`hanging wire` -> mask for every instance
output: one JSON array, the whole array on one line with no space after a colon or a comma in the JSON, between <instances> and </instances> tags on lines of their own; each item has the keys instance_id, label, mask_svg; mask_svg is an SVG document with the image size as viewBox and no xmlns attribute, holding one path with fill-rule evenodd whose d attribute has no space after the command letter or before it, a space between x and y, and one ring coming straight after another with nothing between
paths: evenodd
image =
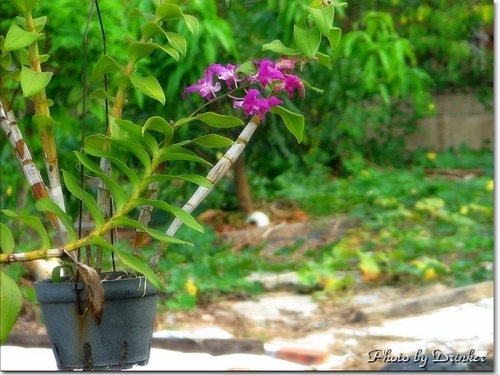
<instances>
[{"instance_id":1,"label":"hanging wire","mask_svg":"<svg viewBox=\"0 0 500 375\"><path fill-rule=\"evenodd\" d=\"M82 113L81 136L81 148L80 152L84 155L84 142L86 137L87 97L87 71L88 49L88 34L93 13L95 7L98 18L102 39L102 44L103 54L107 54L107 49L106 36L99 6L98 0L92 0L88 15L84 34L83 45L83 56L82 79ZM82 236L83 206L83 201L79 201L79 214L78 233L80 239ZM105 99L105 114L106 134L109 127L109 103L107 99ZM80 165L80 184L83 190L84 186L84 166ZM104 89L107 94L108 91L108 83L107 76L105 73L104 78ZM114 253L112 253L112 259L113 271L116 271L115 264ZM114 243L113 231L111 231L111 243ZM112 210L112 201L110 197L110 213ZM78 250L78 258L80 261L80 253Z\"/></svg>"},{"instance_id":2,"label":"hanging wire","mask_svg":"<svg viewBox=\"0 0 500 375\"><path fill-rule=\"evenodd\" d=\"M98 17L102 38L102 42L103 54L107 54L107 47L106 36L103 22L98 0L94 0L96 4L96 10ZM107 97L105 100L105 112L106 134L108 133L109 125L109 103ZM104 89L107 94L108 92L108 85L107 74L104 74ZM115 262L114 252L111 252L112 262L112 267L114 272L116 271ZM113 215L113 211L112 198L110 197L109 201L110 215ZM111 238L111 244L113 245L115 241L114 236L114 230L111 230L110 234Z\"/></svg>"}]
</instances>

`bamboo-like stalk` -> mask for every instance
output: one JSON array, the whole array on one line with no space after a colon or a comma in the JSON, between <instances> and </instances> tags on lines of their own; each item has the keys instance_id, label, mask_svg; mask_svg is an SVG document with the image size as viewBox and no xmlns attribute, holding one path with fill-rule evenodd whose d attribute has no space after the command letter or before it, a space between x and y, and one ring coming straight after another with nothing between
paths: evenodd
<instances>
[{"instance_id":1,"label":"bamboo-like stalk","mask_svg":"<svg viewBox=\"0 0 500 375\"><path fill-rule=\"evenodd\" d=\"M144 227L148 227L151 220L154 207L150 205L143 205L139 214L138 220ZM139 256L143 246L147 234L143 231L137 228L136 231L134 241L134 256ZM149 184L145 196L146 199L157 200L159 182L154 182ZM164 169L166 165L166 162L161 162L156 169L155 174L161 173Z\"/></svg>"},{"instance_id":2,"label":"bamboo-like stalk","mask_svg":"<svg viewBox=\"0 0 500 375\"><path fill-rule=\"evenodd\" d=\"M224 155L212 168L207 175L207 179L212 183L212 187L199 187L182 208L186 213L192 213L202 201L208 196L215 186L231 167L241 154L250 140L256 130L260 124L260 118L254 115L244 128L233 145L227 151ZM149 265L155 271L160 259L167 247L167 243L160 243L154 253L150 260ZM182 223L179 219L175 218L165 233L170 236L174 236L178 229L181 227Z\"/></svg>"},{"instance_id":3,"label":"bamboo-like stalk","mask_svg":"<svg viewBox=\"0 0 500 375\"><path fill-rule=\"evenodd\" d=\"M44 182L40 172L34 163L32 159L31 153L24 139L21 131L18 125L14 114L7 99L2 97L0 100L0 117L1 127L7 136L11 144L15 151L16 156L22 168L25 177L32 191L35 201L44 198L50 198L50 192ZM61 241L66 242L68 238L64 238L62 234L67 232L60 229L61 223L57 216L49 212L46 212L46 217L60 235Z\"/></svg>"},{"instance_id":4,"label":"bamboo-like stalk","mask_svg":"<svg viewBox=\"0 0 500 375\"><path fill-rule=\"evenodd\" d=\"M61 185L56 144L51 123L47 123L46 126L38 128L44 155L47 174L49 182L50 198L65 212L65 206L63 192ZM40 92L32 96L32 100L34 104L35 114L45 115L50 118L49 103L46 94L45 87ZM31 69L36 72L42 72L37 40L28 46L29 60ZM26 27L29 32L35 33L35 26L31 11L24 13L26 23ZM68 237L67 230L61 221L56 228L63 242L67 241Z\"/></svg>"}]
</instances>

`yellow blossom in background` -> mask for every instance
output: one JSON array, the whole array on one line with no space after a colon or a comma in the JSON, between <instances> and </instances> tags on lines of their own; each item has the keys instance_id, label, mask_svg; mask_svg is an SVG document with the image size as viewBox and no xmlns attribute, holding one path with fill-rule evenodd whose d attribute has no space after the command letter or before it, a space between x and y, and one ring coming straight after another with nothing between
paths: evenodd
<instances>
[{"instance_id":1,"label":"yellow blossom in background","mask_svg":"<svg viewBox=\"0 0 500 375\"><path fill-rule=\"evenodd\" d=\"M197 294L198 289L197 287L192 280L188 280L185 285L185 288L188 294L192 296L196 296Z\"/></svg>"},{"instance_id":2,"label":"yellow blossom in background","mask_svg":"<svg viewBox=\"0 0 500 375\"><path fill-rule=\"evenodd\" d=\"M493 181L492 179L488 181L486 185L486 190L489 191L493 191L494 189L494 179Z\"/></svg>"},{"instance_id":3,"label":"yellow blossom in background","mask_svg":"<svg viewBox=\"0 0 500 375\"><path fill-rule=\"evenodd\" d=\"M9 185L6 190L6 195L10 197L12 195L13 191L12 185Z\"/></svg>"},{"instance_id":4,"label":"yellow blossom in background","mask_svg":"<svg viewBox=\"0 0 500 375\"><path fill-rule=\"evenodd\" d=\"M467 206L463 206L460 208L460 212L462 215L466 215L468 212L468 208Z\"/></svg>"},{"instance_id":5,"label":"yellow blossom in background","mask_svg":"<svg viewBox=\"0 0 500 375\"><path fill-rule=\"evenodd\" d=\"M436 159L437 155L435 152L430 152L426 154L427 159L431 161L434 161Z\"/></svg>"},{"instance_id":6,"label":"yellow blossom in background","mask_svg":"<svg viewBox=\"0 0 500 375\"><path fill-rule=\"evenodd\" d=\"M436 272L434 268L427 268L424 273L424 279L428 280L432 280L435 279L436 275Z\"/></svg>"}]
</instances>

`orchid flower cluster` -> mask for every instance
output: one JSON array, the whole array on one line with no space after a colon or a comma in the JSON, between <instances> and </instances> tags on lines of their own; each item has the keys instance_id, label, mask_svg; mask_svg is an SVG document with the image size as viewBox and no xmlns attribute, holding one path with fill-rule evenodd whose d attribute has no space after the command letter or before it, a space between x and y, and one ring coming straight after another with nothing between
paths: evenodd
<instances>
[{"instance_id":1,"label":"orchid flower cluster","mask_svg":"<svg viewBox=\"0 0 500 375\"><path fill-rule=\"evenodd\" d=\"M212 64L204 71L204 78L199 79L197 84L193 84L185 89L184 94L198 92L201 97L208 101L217 99L217 94L222 88L220 81L214 82L214 75L226 85L227 89L234 91L238 88L238 83L246 83L245 91L246 95L242 98L229 95L233 100L233 108L238 109L243 109L246 116L253 115L258 115L261 121L264 120L265 113L269 112L272 107L282 104L284 102L273 95L286 91L288 95L288 98L292 98L295 91L298 91L301 98L305 98L305 88L301 79L292 73L298 60L297 58L291 59L284 57L275 62L268 59L253 62L257 68L256 73L245 74L237 69L241 66L228 63L225 68L222 64ZM265 87L271 87L272 91L265 98L264 93ZM254 88L247 88L255 84L260 89Z\"/></svg>"}]
</instances>

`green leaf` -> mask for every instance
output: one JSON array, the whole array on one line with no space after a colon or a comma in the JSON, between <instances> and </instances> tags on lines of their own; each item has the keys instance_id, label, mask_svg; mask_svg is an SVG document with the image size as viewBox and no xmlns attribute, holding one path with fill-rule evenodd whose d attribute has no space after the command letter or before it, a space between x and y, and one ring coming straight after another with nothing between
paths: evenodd
<instances>
[{"instance_id":1,"label":"green leaf","mask_svg":"<svg viewBox=\"0 0 500 375\"><path fill-rule=\"evenodd\" d=\"M5 53L0 56L0 66L7 71L9 70L12 64L12 57L11 53ZM1 43L0 45L0 51L1 49Z\"/></svg>"},{"instance_id":2,"label":"green leaf","mask_svg":"<svg viewBox=\"0 0 500 375\"><path fill-rule=\"evenodd\" d=\"M157 7L155 11L155 15L161 20L173 20L181 18L183 18L184 15L180 7L177 5L169 3L163 3Z\"/></svg>"},{"instance_id":3,"label":"green leaf","mask_svg":"<svg viewBox=\"0 0 500 375\"><path fill-rule=\"evenodd\" d=\"M157 153L159 149L158 143L152 135L148 133L142 133L142 127L127 120L123 120L117 119L113 121L121 130L125 131L136 144L136 146L129 145L134 149L130 150L135 153L136 147L144 146L143 152L148 152L152 155ZM113 142L116 140L118 141L127 140L123 139L117 139L113 137L106 138ZM144 163L146 163L143 156L139 157L138 155L139 160ZM125 142L123 147L127 147ZM146 157L149 159L149 156Z\"/></svg>"},{"instance_id":4,"label":"green leaf","mask_svg":"<svg viewBox=\"0 0 500 375\"><path fill-rule=\"evenodd\" d=\"M9 228L3 223L0 223L0 248L3 254L9 254L13 252L15 245L15 243L13 235Z\"/></svg>"},{"instance_id":5,"label":"green leaf","mask_svg":"<svg viewBox=\"0 0 500 375\"><path fill-rule=\"evenodd\" d=\"M40 237L42 244L41 245L42 249L47 249L51 247L52 243L50 238L44 226L39 218L35 216L31 215L20 215L10 210L4 209L6 210L2 210L2 213L7 216L21 221L37 232ZM3 239L2 242L3 245Z\"/></svg>"},{"instance_id":6,"label":"green leaf","mask_svg":"<svg viewBox=\"0 0 500 375\"><path fill-rule=\"evenodd\" d=\"M296 138L298 143L302 142L305 125L305 121L304 116L291 111L281 106L276 106L271 108L270 112L276 114L280 115L284 122L287 128Z\"/></svg>"},{"instance_id":7,"label":"green leaf","mask_svg":"<svg viewBox=\"0 0 500 375\"><path fill-rule=\"evenodd\" d=\"M133 201L134 206L138 206L149 205L162 210L173 214L186 225L193 229L203 233L204 229L202 225L198 223L194 217L185 211L178 207L172 206L167 203L163 201L147 199L140 198Z\"/></svg>"},{"instance_id":8,"label":"green leaf","mask_svg":"<svg viewBox=\"0 0 500 375\"><path fill-rule=\"evenodd\" d=\"M184 15L184 19L188 28L192 35L194 35L198 34L199 30L199 22L197 18L191 15L185 14Z\"/></svg>"},{"instance_id":9,"label":"green leaf","mask_svg":"<svg viewBox=\"0 0 500 375\"><path fill-rule=\"evenodd\" d=\"M107 93L104 89L100 88L102 89L98 89L89 95L90 98L92 99L96 98L97 99L108 100L112 102L114 101L114 97L113 97Z\"/></svg>"},{"instance_id":10,"label":"green leaf","mask_svg":"<svg viewBox=\"0 0 500 375\"><path fill-rule=\"evenodd\" d=\"M108 141L114 145L124 148L133 153L144 166L147 170L151 167L150 158L149 154L138 144L134 142L129 140L125 140L117 139L109 137L105 137Z\"/></svg>"},{"instance_id":11,"label":"green leaf","mask_svg":"<svg viewBox=\"0 0 500 375\"><path fill-rule=\"evenodd\" d=\"M333 68L331 61L331 57L328 55L318 52L317 52L316 56L318 60L317 61L321 64L326 67L330 70Z\"/></svg>"},{"instance_id":12,"label":"green leaf","mask_svg":"<svg viewBox=\"0 0 500 375\"><path fill-rule=\"evenodd\" d=\"M153 130L164 133L165 137L168 142L172 139L174 132L173 126L161 117L157 116L153 116L148 118L146 122L142 128L142 134L144 135L147 130Z\"/></svg>"},{"instance_id":13,"label":"green leaf","mask_svg":"<svg viewBox=\"0 0 500 375\"><path fill-rule=\"evenodd\" d=\"M136 88L144 94L158 101L164 106L166 101L165 96L163 90L160 85L156 78L152 76L146 77L138 77L131 75L130 79L134 87Z\"/></svg>"},{"instance_id":14,"label":"green leaf","mask_svg":"<svg viewBox=\"0 0 500 375\"><path fill-rule=\"evenodd\" d=\"M155 22L149 22L144 25L143 25L141 29L143 38L146 40L150 39L158 35L164 35L165 31Z\"/></svg>"},{"instance_id":15,"label":"green leaf","mask_svg":"<svg viewBox=\"0 0 500 375\"><path fill-rule=\"evenodd\" d=\"M105 158L112 162L116 166L125 174L133 186L134 190L139 190L141 181L137 174L126 164L122 161L115 157L112 152L100 150L101 149L84 148L84 151L89 154L96 157Z\"/></svg>"},{"instance_id":16,"label":"green leaf","mask_svg":"<svg viewBox=\"0 0 500 375\"><path fill-rule=\"evenodd\" d=\"M178 146L165 146L160 150L160 154L159 161L167 161L180 160L197 162L211 166L213 165L206 160L200 157L192 151Z\"/></svg>"},{"instance_id":17,"label":"green leaf","mask_svg":"<svg viewBox=\"0 0 500 375\"><path fill-rule=\"evenodd\" d=\"M223 115L212 112L206 112L196 116L196 119L200 120L206 124L215 128L230 128L240 126L245 124L240 118L233 116Z\"/></svg>"},{"instance_id":18,"label":"green leaf","mask_svg":"<svg viewBox=\"0 0 500 375\"><path fill-rule=\"evenodd\" d=\"M17 284L8 274L3 271L0 271L0 304L2 308L0 310L0 344L4 344L16 322L22 307L22 294Z\"/></svg>"},{"instance_id":19,"label":"green leaf","mask_svg":"<svg viewBox=\"0 0 500 375\"><path fill-rule=\"evenodd\" d=\"M154 238L159 241L184 245L192 245L190 243L168 235L158 230L151 228L146 227L136 220L121 216L111 220L112 227L118 227L122 226L135 228L147 233Z\"/></svg>"},{"instance_id":20,"label":"green leaf","mask_svg":"<svg viewBox=\"0 0 500 375\"><path fill-rule=\"evenodd\" d=\"M37 5L39 0L11 0L11 4L19 11L23 13L27 13L32 11Z\"/></svg>"},{"instance_id":21,"label":"green leaf","mask_svg":"<svg viewBox=\"0 0 500 375\"><path fill-rule=\"evenodd\" d=\"M6 36L2 52L4 53L24 48L30 45L39 39L42 35L38 33L29 32L20 28L17 24L13 23L9 29Z\"/></svg>"},{"instance_id":22,"label":"green leaf","mask_svg":"<svg viewBox=\"0 0 500 375\"><path fill-rule=\"evenodd\" d=\"M186 55L187 47L187 43L185 38L181 35L177 33L170 32L166 32L165 34L170 45L178 51L183 55Z\"/></svg>"},{"instance_id":23,"label":"green leaf","mask_svg":"<svg viewBox=\"0 0 500 375\"><path fill-rule=\"evenodd\" d=\"M235 71L237 73L243 73L244 75L248 75L254 73L256 73L257 69L257 68L254 62L250 61L247 61L239 66Z\"/></svg>"},{"instance_id":24,"label":"green leaf","mask_svg":"<svg viewBox=\"0 0 500 375\"><path fill-rule=\"evenodd\" d=\"M145 277L154 287L160 291L162 291L165 289L165 285L159 276L155 272L139 259L126 252L122 251L115 247L114 250L121 262L135 271L145 276Z\"/></svg>"},{"instance_id":25,"label":"green leaf","mask_svg":"<svg viewBox=\"0 0 500 375\"><path fill-rule=\"evenodd\" d=\"M194 183L200 186L209 188L213 187L213 183L205 177L200 175L192 174L169 175L161 174L156 174L144 179L148 184L159 181L183 180Z\"/></svg>"},{"instance_id":26,"label":"green leaf","mask_svg":"<svg viewBox=\"0 0 500 375\"><path fill-rule=\"evenodd\" d=\"M321 34L317 28L315 27L308 29L303 29L294 24L294 40L297 45L302 51L306 57L313 58L318 51L320 45L321 39Z\"/></svg>"},{"instance_id":27,"label":"green leaf","mask_svg":"<svg viewBox=\"0 0 500 375\"><path fill-rule=\"evenodd\" d=\"M209 134L207 135L201 136L193 140L193 142L207 148L216 148L229 147L233 145L234 141L226 137L215 134Z\"/></svg>"},{"instance_id":28,"label":"green leaf","mask_svg":"<svg viewBox=\"0 0 500 375\"><path fill-rule=\"evenodd\" d=\"M308 81L302 80L303 83L306 89L307 88L308 90L312 90L321 94L325 93L324 92L324 90L311 85Z\"/></svg>"},{"instance_id":29,"label":"green leaf","mask_svg":"<svg viewBox=\"0 0 500 375\"><path fill-rule=\"evenodd\" d=\"M34 114L32 118L33 123L38 129L42 129L54 126L54 125L58 124L52 117L47 115L41 114Z\"/></svg>"},{"instance_id":30,"label":"green leaf","mask_svg":"<svg viewBox=\"0 0 500 375\"><path fill-rule=\"evenodd\" d=\"M341 28L336 27L332 27L328 33L327 36L328 39L330 44L330 47L332 51L336 49L340 43L342 32Z\"/></svg>"},{"instance_id":31,"label":"green leaf","mask_svg":"<svg viewBox=\"0 0 500 375\"><path fill-rule=\"evenodd\" d=\"M159 47L156 43L146 42L133 42L128 46L127 50L127 54L129 58L135 61L138 61L143 58L147 56L153 51Z\"/></svg>"},{"instance_id":32,"label":"green leaf","mask_svg":"<svg viewBox=\"0 0 500 375\"><path fill-rule=\"evenodd\" d=\"M283 45L283 43L279 40L275 40L271 42L264 44L262 48L262 51L270 50L281 55L293 56L294 55L298 55L302 52L298 49L290 48Z\"/></svg>"},{"instance_id":33,"label":"green leaf","mask_svg":"<svg viewBox=\"0 0 500 375\"><path fill-rule=\"evenodd\" d=\"M123 70L119 63L107 54L103 54L94 67L91 77L91 81L94 81L99 78L106 74L115 73L121 72Z\"/></svg>"},{"instance_id":34,"label":"green leaf","mask_svg":"<svg viewBox=\"0 0 500 375\"><path fill-rule=\"evenodd\" d=\"M50 81L53 74L52 72L36 72L27 67L23 66L21 69L21 73L20 78L22 91L24 97L29 97L39 93L47 86Z\"/></svg>"},{"instance_id":35,"label":"green leaf","mask_svg":"<svg viewBox=\"0 0 500 375\"><path fill-rule=\"evenodd\" d=\"M41 198L35 203L35 207L38 211L45 212L50 212L56 215L61 221L66 229L67 229L70 240L70 242L76 242L76 234L73 228L72 221L68 214L63 211L56 203L47 198Z\"/></svg>"},{"instance_id":36,"label":"green leaf","mask_svg":"<svg viewBox=\"0 0 500 375\"><path fill-rule=\"evenodd\" d=\"M333 24L335 12L334 7L331 3L329 6L319 8L315 8L308 6L307 9L310 13L313 19L316 26L321 33L326 36L329 32Z\"/></svg>"},{"instance_id":37,"label":"green leaf","mask_svg":"<svg viewBox=\"0 0 500 375\"><path fill-rule=\"evenodd\" d=\"M66 186L72 195L83 202L87 208L94 221L96 229L100 229L105 221L101 211L99 208L97 203L93 196L80 187L78 183L74 177L68 172L63 170L63 178ZM75 153L79 153L77 150Z\"/></svg>"},{"instance_id":38,"label":"green leaf","mask_svg":"<svg viewBox=\"0 0 500 375\"><path fill-rule=\"evenodd\" d=\"M100 167L86 156L75 150L75 154L81 164L94 173L98 177L99 177L109 190L111 194L116 205L116 210L117 212L121 211L128 201L126 193L124 191L117 182L103 172Z\"/></svg>"}]
</instances>

